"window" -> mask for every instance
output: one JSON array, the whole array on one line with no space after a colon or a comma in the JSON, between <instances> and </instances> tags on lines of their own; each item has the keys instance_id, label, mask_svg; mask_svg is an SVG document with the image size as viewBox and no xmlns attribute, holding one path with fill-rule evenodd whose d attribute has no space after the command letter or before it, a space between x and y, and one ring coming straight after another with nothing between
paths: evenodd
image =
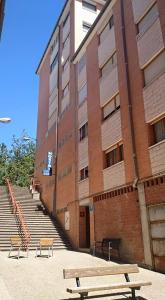
<instances>
[{"instance_id":1,"label":"window","mask_svg":"<svg viewBox=\"0 0 165 300\"><path fill-rule=\"evenodd\" d=\"M58 52L54 59L51 65L50 66L50 74L52 72L56 65L58 61Z\"/></svg>"},{"instance_id":2,"label":"window","mask_svg":"<svg viewBox=\"0 0 165 300\"><path fill-rule=\"evenodd\" d=\"M95 5L90 2L86 1L82 1L82 5L84 9L85 8L95 12L97 11L97 9L96 5Z\"/></svg>"},{"instance_id":3,"label":"window","mask_svg":"<svg viewBox=\"0 0 165 300\"><path fill-rule=\"evenodd\" d=\"M86 64L86 55L83 55L83 56L80 60L78 64L78 73L80 73L82 69L83 69Z\"/></svg>"},{"instance_id":4,"label":"window","mask_svg":"<svg viewBox=\"0 0 165 300\"><path fill-rule=\"evenodd\" d=\"M70 60L69 58L68 58L63 66L63 71L64 71L68 68Z\"/></svg>"},{"instance_id":5,"label":"window","mask_svg":"<svg viewBox=\"0 0 165 300\"><path fill-rule=\"evenodd\" d=\"M63 91L63 97L65 97L69 91L69 84L67 84Z\"/></svg>"},{"instance_id":6,"label":"window","mask_svg":"<svg viewBox=\"0 0 165 300\"><path fill-rule=\"evenodd\" d=\"M91 24L84 22L83 23L83 31L87 33L91 27Z\"/></svg>"},{"instance_id":7,"label":"window","mask_svg":"<svg viewBox=\"0 0 165 300\"><path fill-rule=\"evenodd\" d=\"M152 125L153 135L153 143L151 144L155 144L158 143L163 140L165 139L165 118L162 119L154 124Z\"/></svg>"},{"instance_id":8,"label":"window","mask_svg":"<svg viewBox=\"0 0 165 300\"><path fill-rule=\"evenodd\" d=\"M114 18L112 15L108 23L103 30L100 35L100 43L105 39L106 39L107 36L110 29L112 29L112 28L114 24Z\"/></svg>"},{"instance_id":9,"label":"window","mask_svg":"<svg viewBox=\"0 0 165 300\"><path fill-rule=\"evenodd\" d=\"M70 15L71 14L68 14L65 19L63 23L63 27L64 27L69 19Z\"/></svg>"},{"instance_id":10,"label":"window","mask_svg":"<svg viewBox=\"0 0 165 300\"><path fill-rule=\"evenodd\" d=\"M113 70L113 69L117 64L117 58L116 51L111 57L102 68L100 71L101 71L101 77L104 77L105 76Z\"/></svg>"},{"instance_id":11,"label":"window","mask_svg":"<svg viewBox=\"0 0 165 300\"><path fill-rule=\"evenodd\" d=\"M58 35L53 42L51 46L51 51L52 53L55 47L58 42Z\"/></svg>"},{"instance_id":12,"label":"window","mask_svg":"<svg viewBox=\"0 0 165 300\"><path fill-rule=\"evenodd\" d=\"M165 51L162 52L145 68L144 69L144 84L146 85L150 83L155 78L160 74L164 72L165 70Z\"/></svg>"},{"instance_id":13,"label":"window","mask_svg":"<svg viewBox=\"0 0 165 300\"><path fill-rule=\"evenodd\" d=\"M84 139L88 134L88 123L85 123L79 130L79 135L80 141Z\"/></svg>"},{"instance_id":14,"label":"window","mask_svg":"<svg viewBox=\"0 0 165 300\"><path fill-rule=\"evenodd\" d=\"M70 38L70 33L69 33L65 40L63 44L63 48L65 48L66 44L69 42Z\"/></svg>"},{"instance_id":15,"label":"window","mask_svg":"<svg viewBox=\"0 0 165 300\"><path fill-rule=\"evenodd\" d=\"M110 116L116 111L120 108L120 98L119 94L117 95L108 103L102 108L103 118L103 120L105 120Z\"/></svg>"},{"instance_id":16,"label":"window","mask_svg":"<svg viewBox=\"0 0 165 300\"><path fill-rule=\"evenodd\" d=\"M84 180L84 179L88 178L89 174L88 173L88 166L80 170L80 181Z\"/></svg>"},{"instance_id":17,"label":"window","mask_svg":"<svg viewBox=\"0 0 165 300\"><path fill-rule=\"evenodd\" d=\"M147 31L150 26L154 23L158 16L159 15L158 10L157 4L155 4L142 19L137 25L138 30L138 34L142 34L146 31Z\"/></svg>"},{"instance_id":18,"label":"window","mask_svg":"<svg viewBox=\"0 0 165 300\"><path fill-rule=\"evenodd\" d=\"M114 16L112 15L109 21L109 28L111 29L114 25Z\"/></svg>"},{"instance_id":19,"label":"window","mask_svg":"<svg viewBox=\"0 0 165 300\"><path fill-rule=\"evenodd\" d=\"M123 152L123 144L119 145L117 145L113 150L109 150L105 152L105 168L107 168L121 161L123 161L124 157Z\"/></svg>"},{"instance_id":20,"label":"window","mask_svg":"<svg viewBox=\"0 0 165 300\"><path fill-rule=\"evenodd\" d=\"M87 83L85 83L85 84L79 91L78 99L79 105L87 98Z\"/></svg>"}]
</instances>

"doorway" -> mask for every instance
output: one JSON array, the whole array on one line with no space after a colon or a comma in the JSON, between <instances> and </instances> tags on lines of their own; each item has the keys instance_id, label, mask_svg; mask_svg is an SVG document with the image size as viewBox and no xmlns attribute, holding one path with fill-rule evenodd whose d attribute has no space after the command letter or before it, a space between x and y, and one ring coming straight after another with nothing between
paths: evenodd
<instances>
[{"instance_id":1,"label":"doorway","mask_svg":"<svg viewBox=\"0 0 165 300\"><path fill-rule=\"evenodd\" d=\"M79 248L84 248L89 249L90 247L90 215L89 206L80 206L79 213Z\"/></svg>"}]
</instances>

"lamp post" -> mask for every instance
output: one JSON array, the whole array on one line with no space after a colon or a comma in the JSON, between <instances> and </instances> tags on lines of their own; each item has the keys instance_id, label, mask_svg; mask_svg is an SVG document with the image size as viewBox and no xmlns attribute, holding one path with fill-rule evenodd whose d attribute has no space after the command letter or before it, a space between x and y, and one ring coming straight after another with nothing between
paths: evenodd
<instances>
[{"instance_id":1,"label":"lamp post","mask_svg":"<svg viewBox=\"0 0 165 300\"><path fill-rule=\"evenodd\" d=\"M3 123L10 123L11 122L11 118L5 117L1 118L0 117L0 122Z\"/></svg>"}]
</instances>

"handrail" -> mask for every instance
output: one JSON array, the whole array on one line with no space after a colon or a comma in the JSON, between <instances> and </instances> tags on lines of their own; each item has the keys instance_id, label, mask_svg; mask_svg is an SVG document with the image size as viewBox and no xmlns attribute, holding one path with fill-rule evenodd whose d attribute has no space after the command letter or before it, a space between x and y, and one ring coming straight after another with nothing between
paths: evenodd
<instances>
[{"instance_id":1,"label":"handrail","mask_svg":"<svg viewBox=\"0 0 165 300\"><path fill-rule=\"evenodd\" d=\"M22 238L23 247L24 247L27 251L30 240L30 234L29 229L25 220L25 219L22 208L20 204L16 199L14 193L11 182L10 183L9 179L6 179L6 183L8 188L9 194L12 204L13 209L13 213L18 217L20 227Z\"/></svg>"}]
</instances>

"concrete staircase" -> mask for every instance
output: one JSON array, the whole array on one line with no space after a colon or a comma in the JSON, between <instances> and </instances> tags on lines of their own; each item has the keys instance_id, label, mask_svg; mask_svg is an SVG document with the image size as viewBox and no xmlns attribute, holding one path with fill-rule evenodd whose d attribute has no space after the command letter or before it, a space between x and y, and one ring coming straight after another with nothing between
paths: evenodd
<instances>
[{"instance_id":1,"label":"concrete staircase","mask_svg":"<svg viewBox=\"0 0 165 300\"><path fill-rule=\"evenodd\" d=\"M32 199L32 197L28 189L29 188L13 187L14 192L16 200L20 203L24 214L25 219L29 229L31 237L31 240L29 248L31 250L35 249L39 242L39 239L43 237L49 237L55 239L54 245L54 249L58 250L59 249L71 249L70 243L66 236L64 232L58 223L56 219L52 219L48 214L45 214L45 210L43 205L41 201ZM11 208L10 201L8 198L8 194L5 187L0 187L0 250L8 250L10 246L10 237L13 235L18 235L18 231L16 221L14 216L11 212Z\"/></svg>"},{"instance_id":2,"label":"concrete staircase","mask_svg":"<svg viewBox=\"0 0 165 300\"><path fill-rule=\"evenodd\" d=\"M0 250L8 250L10 247L10 237L16 235L18 235L18 231L16 222L15 217L12 213L12 208L10 204L10 200L9 200L7 191L6 187L0 187Z\"/></svg>"}]
</instances>

